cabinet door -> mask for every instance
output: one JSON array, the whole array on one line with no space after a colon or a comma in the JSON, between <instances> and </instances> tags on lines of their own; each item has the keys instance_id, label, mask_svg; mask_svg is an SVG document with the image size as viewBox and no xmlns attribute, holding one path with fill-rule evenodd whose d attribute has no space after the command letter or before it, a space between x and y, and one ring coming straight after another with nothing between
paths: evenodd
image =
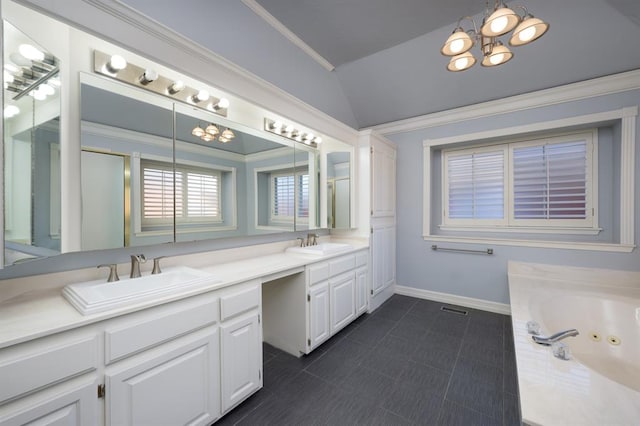
<instances>
[{"instance_id":1,"label":"cabinet door","mask_svg":"<svg viewBox=\"0 0 640 426\"><path fill-rule=\"evenodd\" d=\"M106 419L108 425L201 425L209 424L219 416L219 339L218 330L214 329L192 335L114 365L113 372L106 374Z\"/></svg>"},{"instance_id":2,"label":"cabinet door","mask_svg":"<svg viewBox=\"0 0 640 426\"><path fill-rule=\"evenodd\" d=\"M26 404L27 409L23 409L19 412L5 416L0 415L0 425L5 426L21 425L56 426L60 425L71 426L89 425L98 423L98 410L97 385L95 379L90 379L89 383L70 389L64 384L53 387L31 397L26 397L34 400L33 404Z\"/></svg>"},{"instance_id":3,"label":"cabinet door","mask_svg":"<svg viewBox=\"0 0 640 426\"><path fill-rule=\"evenodd\" d=\"M373 270L372 281L372 288L374 296L395 282L395 226L391 225L387 225L373 228L372 241L372 266Z\"/></svg>"},{"instance_id":4,"label":"cabinet door","mask_svg":"<svg viewBox=\"0 0 640 426\"><path fill-rule=\"evenodd\" d=\"M359 315L367 310L367 267L361 267L356 270L356 276L355 291L356 315Z\"/></svg>"},{"instance_id":5,"label":"cabinet door","mask_svg":"<svg viewBox=\"0 0 640 426\"><path fill-rule=\"evenodd\" d=\"M248 317L241 318L221 324L222 342L222 399L223 411L224 413L261 387L261 355L262 347L259 329L258 312Z\"/></svg>"},{"instance_id":6,"label":"cabinet door","mask_svg":"<svg viewBox=\"0 0 640 426\"><path fill-rule=\"evenodd\" d=\"M355 317L355 273L352 271L345 274L330 279L330 302L331 334L335 333L351 322Z\"/></svg>"},{"instance_id":7,"label":"cabinet door","mask_svg":"<svg viewBox=\"0 0 640 426\"><path fill-rule=\"evenodd\" d=\"M315 285L310 288L309 295L309 349L313 349L330 337L330 318L329 305L330 307L329 285L328 281L326 281Z\"/></svg>"},{"instance_id":8,"label":"cabinet door","mask_svg":"<svg viewBox=\"0 0 640 426\"><path fill-rule=\"evenodd\" d=\"M382 217L395 216L395 199L396 165L395 150L383 143L376 143L372 139L371 154L371 215L374 217Z\"/></svg>"}]
</instances>

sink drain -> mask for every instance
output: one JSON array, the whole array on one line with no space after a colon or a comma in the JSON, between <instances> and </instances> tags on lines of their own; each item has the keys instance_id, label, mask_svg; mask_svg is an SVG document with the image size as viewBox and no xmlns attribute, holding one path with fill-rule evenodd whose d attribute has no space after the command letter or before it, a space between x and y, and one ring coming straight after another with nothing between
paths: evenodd
<instances>
[{"instance_id":1,"label":"sink drain","mask_svg":"<svg viewBox=\"0 0 640 426\"><path fill-rule=\"evenodd\" d=\"M601 337L599 333L595 332L591 332L590 335L591 340L597 342L601 341Z\"/></svg>"}]
</instances>

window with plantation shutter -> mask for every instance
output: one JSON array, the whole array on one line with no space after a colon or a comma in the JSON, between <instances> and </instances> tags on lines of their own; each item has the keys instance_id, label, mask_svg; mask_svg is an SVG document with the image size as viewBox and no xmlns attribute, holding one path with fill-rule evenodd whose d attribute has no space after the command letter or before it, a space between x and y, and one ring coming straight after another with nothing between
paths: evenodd
<instances>
[{"instance_id":1,"label":"window with plantation shutter","mask_svg":"<svg viewBox=\"0 0 640 426\"><path fill-rule=\"evenodd\" d=\"M598 227L594 219L596 201L595 160L595 130L586 132L508 143L490 146L443 151L443 228L485 228L506 230L513 228L527 233L527 229L592 228Z\"/></svg>"},{"instance_id":2,"label":"window with plantation shutter","mask_svg":"<svg viewBox=\"0 0 640 426\"><path fill-rule=\"evenodd\" d=\"M216 170L177 164L175 170L175 175L172 164L154 161L141 161L142 175L141 183L142 189L142 222L143 226L165 225L173 222L175 200L175 215L177 223L216 223L222 221L221 210L221 172ZM175 198L174 197L174 175L175 177Z\"/></svg>"},{"instance_id":3,"label":"window with plantation shutter","mask_svg":"<svg viewBox=\"0 0 640 426\"><path fill-rule=\"evenodd\" d=\"M505 174L504 159L505 155L504 149L481 152L468 152L459 154L449 155L447 159L448 204L447 202L448 218L453 219L463 219L490 220L495 221L504 219L504 194Z\"/></svg>"},{"instance_id":4,"label":"window with plantation shutter","mask_svg":"<svg viewBox=\"0 0 640 426\"><path fill-rule=\"evenodd\" d=\"M308 173L299 172L297 173L284 173L272 174L271 179L272 194L271 207L271 220L275 222L289 222L294 220L294 217L303 221L308 219L309 209L309 177Z\"/></svg>"}]
</instances>

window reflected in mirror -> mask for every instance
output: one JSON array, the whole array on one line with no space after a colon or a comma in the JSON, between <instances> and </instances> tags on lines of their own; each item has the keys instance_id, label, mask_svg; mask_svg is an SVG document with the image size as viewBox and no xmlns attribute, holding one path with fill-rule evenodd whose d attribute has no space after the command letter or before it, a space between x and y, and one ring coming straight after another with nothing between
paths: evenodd
<instances>
[{"instance_id":1,"label":"window reflected in mirror","mask_svg":"<svg viewBox=\"0 0 640 426\"><path fill-rule=\"evenodd\" d=\"M327 154L327 224L328 228L345 229L350 228L351 204L351 169L350 164L351 156L350 152L332 152Z\"/></svg>"}]
</instances>

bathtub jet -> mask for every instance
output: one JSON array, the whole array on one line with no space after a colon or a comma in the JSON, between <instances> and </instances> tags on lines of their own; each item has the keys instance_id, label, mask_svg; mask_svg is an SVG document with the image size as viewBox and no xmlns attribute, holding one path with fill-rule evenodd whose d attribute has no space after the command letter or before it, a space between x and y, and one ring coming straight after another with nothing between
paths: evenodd
<instances>
[{"instance_id":1,"label":"bathtub jet","mask_svg":"<svg viewBox=\"0 0 640 426\"><path fill-rule=\"evenodd\" d=\"M547 337L540 336L536 335L533 335L532 338L535 342L541 345L550 346L554 343L569 337L574 337L580 334L577 329L570 329L568 330L562 331Z\"/></svg>"}]
</instances>

